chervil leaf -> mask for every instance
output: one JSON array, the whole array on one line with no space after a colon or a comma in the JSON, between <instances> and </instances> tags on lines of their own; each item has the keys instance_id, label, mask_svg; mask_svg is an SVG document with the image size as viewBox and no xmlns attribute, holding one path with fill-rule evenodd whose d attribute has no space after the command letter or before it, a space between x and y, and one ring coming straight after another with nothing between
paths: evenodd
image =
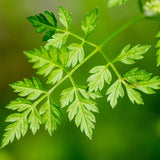
<instances>
[{"instance_id":1,"label":"chervil leaf","mask_svg":"<svg viewBox=\"0 0 160 160\"><path fill-rule=\"evenodd\" d=\"M59 57L59 59L62 65L65 66L66 66L67 62L68 62L69 54L67 47L64 45L63 45L60 50Z\"/></svg>"},{"instance_id":2,"label":"chervil leaf","mask_svg":"<svg viewBox=\"0 0 160 160\"><path fill-rule=\"evenodd\" d=\"M26 95L27 97L27 99L30 100L34 100L38 98L41 94L45 93L45 91L42 86L40 81L36 78L33 78L33 83L32 81L28 79L24 79L24 81L19 81L15 83L11 84L11 86L14 90L14 92L19 92L19 96L25 97Z\"/></svg>"},{"instance_id":3,"label":"chervil leaf","mask_svg":"<svg viewBox=\"0 0 160 160\"><path fill-rule=\"evenodd\" d=\"M19 98L14 101L13 101L5 108L13 109L11 110L16 110L21 113L14 113L10 115L6 118L6 122L12 123L6 127L5 132L3 136L4 137L2 141L2 147L6 146L10 141L12 143L15 138L19 139L26 134L26 133L28 129L28 123L29 125L28 117L31 117L35 108L33 108L33 106L31 102L22 98ZM35 126L33 125L34 121L30 121L31 125L30 126L32 130L36 130Z\"/></svg>"},{"instance_id":4,"label":"chervil leaf","mask_svg":"<svg viewBox=\"0 0 160 160\"><path fill-rule=\"evenodd\" d=\"M68 37L68 33L67 32L65 33L57 33L51 37L53 38L48 40L46 46L45 44L45 48L49 49L50 46L56 47L56 48L60 49L62 45L66 43Z\"/></svg>"},{"instance_id":5,"label":"chervil leaf","mask_svg":"<svg viewBox=\"0 0 160 160\"><path fill-rule=\"evenodd\" d=\"M89 99L89 92L87 95L87 91L81 88L70 88L68 89L63 91L61 95L62 95L61 100L62 106L68 106L69 104L68 110L67 108L68 116L70 121L74 119L72 118L75 118L75 123L77 127L81 126L80 127L82 133L84 131L87 136L91 139L92 135L92 129L94 129L95 117L92 112L98 112L98 108L96 107L96 103L93 101Z\"/></svg>"},{"instance_id":6,"label":"chervil leaf","mask_svg":"<svg viewBox=\"0 0 160 160\"><path fill-rule=\"evenodd\" d=\"M141 93L139 93L130 86L126 85L125 85L127 92L129 98L132 103L134 104L135 101L137 104L144 104L143 100L140 94Z\"/></svg>"},{"instance_id":7,"label":"chervil leaf","mask_svg":"<svg viewBox=\"0 0 160 160\"><path fill-rule=\"evenodd\" d=\"M91 92L89 91L88 93L91 99L95 99L100 98L103 96L98 92Z\"/></svg>"},{"instance_id":8,"label":"chervil leaf","mask_svg":"<svg viewBox=\"0 0 160 160\"><path fill-rule=\"evenodd\" d=\"M63 75L63 69L59 63L58 62L58 50L56 48L52 47L48 48L50 49L48 50L43 47L41 47L41 50L36 49L33 51L25 52L25 55L31 60L28 62L35 63L32 68L36 68L39 69L37 73L38 74L46 76L48 76L48 79L47 83L52 84L54 84L61 79L62 79ZM62 61L62 58L61 59Z\"/></svg>"},{"instance_id":9,"label":"chervil leaf","mask_svg":"<svg viewBox=\"0 0 160 160\"><path fill-rule=\"evenodd\" d=\"M60 98L61 104L61 106L64 107L69 105L69 103L71 103L73 101L74 97L74 88L70 88L63 90L61 94L61 100Z\"/></svg>"},{"instance_id":10,"label":"chervil leaf","mask_svg":"<svg viewBox=\"0 0 160 160\"><path fill-rule=\"evenodd\" d=\"M85 21L82 21L81 26L82 29L85 35L85 38L87 38L92 31L93 31L97 24L98 16L99 18L98 13L98 8L97 8L93 10L87 15L86 14Z\"/></svg>"},{"instance_id":11,"label":"chervil leaf","mask_svg":"<svg viewBox=\"0 0 160 160\"><path fill-rule=\"evenodd\" d=\"M108 0L108 6L109 8L114 6L119 5L119 6L125 3L126 2L128 1L126 0Z\"/></svg>"},{"instance_id":12,"label":"chervil leaf","mask_svg":"<svg viewBox=\"0 0 160 160\"><path fill-rule=\"evenodd\" d=\"M46 102L42 105L40 109L40 113L44 116L42 116L42 121L45 125L45 129L48 130L49 134L52 135L53 131L57 129L57 124L60 124L61 122L61 118L60 120L61 114L61 112L59 108L54 104L52 99L50 98L52 97L48 97Z\"/></svg>"},{"instance_id":13,"label":"chervil leaf","mask_svg":"<svg viewBox=\"0 0 160 160\"><path fill-rule=\"evenodd\" d=\"M58 12L59 16L59 20L62 25L68 30L70 30L71 25L72 21L72 14L69 14L69 12L66 8L65 10L61 5L59 8L59 14Z\"/></svg>"},{"instance_id":14,"label":"chervil leaf","mask_svg":"<svg viewBox=\"0 0 160 160\"><path fill-rule=\"evenodd\" d=\"M56 69L52 71L48 78L48 79L47 83L50 84L54 85L55 83L61 80L63 76L63 72L62 69Z\"/></svg>"},{"instance_id":15,"label":"chervil leaf","mask_svg":"<svg viewBox=\"0 0 160 160\"><path fill-rule=\"evenodd\" d=\"M136 81L141 81L146 80L146 82L149 78L150 80L151 74L146 72L143 70L138 70L138 68L134 68L128 72L124 75L124 77L128 82L134 84L138 82Z\"/></svg>"},{"instance_id":16,"label":"chervil leaf","mask_svg":"<svg viewBox=\"0 0 160 160\"><path fill-rule=\"evenodd\" d=\"M16 110L19 112L25 111L26 109L30 107L32 103L29 101L23 98L18 98L15 100L10 102L6 107L7 109Z\"/></svg>"},{"instance_id":17,"label":"chervil leaf","mask_svg":"<svg viewBox=\"0 0 160 160\"><path fill-rule=\"evenodd\" d=\"M110 103L113 109L115 107L117 103L117 99L120 97L123 97L124 95L124 91L120 80L118 79L119 80L115 81L107 91L107 93L106 93L108 96L107 100L111 102Z\"/></svg>"},{"instance_id":18,"label":"chervil leaf","mask_svg":"<svg viewBox=\"0 0 160 160\"><path fill-rule=\"evenodd\" d=\"M156 54L157 56L157 66L159 66L160 64L160 30L157 34L157 38L159 39L156 45L157 50L158 49Z\"/></svg>"},{"instance_id":19,"label":"chervil leaf","mask_svg":"<svg viewBox=\"0 0 160 160\"><path fill-rule=\"evenodd\" d=\"M27 18L33 25L33 26L37 28L36 31L37 33L41 33L45 32L45 36L43 37L43 41L46 41L51 38L53 34L54 34L57 27L57 21L55 15L51 12L45 11L45 14L41 14L33 16L31 16Z\"/></svg>"},{"instance_id":20,"label":"chervil leaf","mask_svg":"<svg viewBox=\"0 0 160 160\"><path fill-rule=\"evenodd\" d=\"M12 114L7 117L6 122L11 122L11 124L10 124L5 128L5 132L3 136L2 145L1 147L3 147L7 145L8 143L12 143L15 138L19 139L18 140L23 136L25 135L28 129L28 125L27 118L29 112L27 111L23 112L25 113L19 114L21 113Z\"/></svg>"},{"instance_id":21,"label":"chervil leaf","mask_svg":"<svg viewBox=\"0 0 160 160\"><path fill-rule=\"evenodd\" d=\"M30 128L33 134L34 136L39 129L40 129L41 119L40 115L37 109L35 108L34 107L31 111L31 112L29 116L28 121L30 124Z\"/></svg>"},{"instance_id":22,"label":"chervil leaf","mask_svg":"<svg viewBox=\"0 0 160 160\"><path fill-rule=\"evenodd\" d=\"M140 46L142 45L137 45L132 48L130 48L130 45L126 45L128 46L124 47L119 56L117 57L115 61L121 61L122 63L129 64L134 64L135 62L135 60L139 60L143 58L143 54L144 54L148 51L151 46L147 45L144 45Z\"/></svg>"},{"instance_id":23,"label":"chervil leaf","mask_svg":"<svg viewBox=\"0 0 160 160\"><path fill-rule=\"evenodd\" d=\"M84 52L83 45L82 44L72 43L72 44L68 46L69 52L69 56L67 65L68 67L72 66L73 68L79 61L81 63L83 61L84 57Z\"/></svg>"},{"instance_id":24,"label":"chervil leaf","mask_svg":"<svg viewBox=\"0 0 160 160\"><path fill-rule=\"evenodd\" d=\"M160 89L160 78L156 76L157 77L154 77L148 80L140 81L137 83L136 82L137 88L137 89L147 94L153 94L156 92L153 90L157 90Z\"/></svg>"},{"instance_id":25,"label":"chervil leaf","mask_svg":"<svg viewBox=\"0 0 160 160\"><path fill-rule=\"evenodd\" d=\"M124 75L125 80L131 84L125 85L128 93L128 95L131 101L134 103L134 101L138 104L143 104L143 102L140 94L136 91L133 89L137 89L147 94L154 94L155 92L154 90L160 89L160 78L158 77L152 77L151 79L151 74L146 72L143 70L138 70L138 68L135 68L133 69Z\"/></svg>"},{"instance_id":26,"label":"chervil leaf","mask_svg":"<svg viewBox=\"0 0 160 160\"><path fill-rule=\"evenodd\" d=\"M87 82L88 81L89 82L88 87L89 85L89 90L92 91L102 90L102 89L104 86L104 82L108 83L109 85L112 79L112 76L108 68L108 65L105 66L97 66L91 69L90 72L91 73L93 74L88 78Z\"/></svg>"}]
</instances>

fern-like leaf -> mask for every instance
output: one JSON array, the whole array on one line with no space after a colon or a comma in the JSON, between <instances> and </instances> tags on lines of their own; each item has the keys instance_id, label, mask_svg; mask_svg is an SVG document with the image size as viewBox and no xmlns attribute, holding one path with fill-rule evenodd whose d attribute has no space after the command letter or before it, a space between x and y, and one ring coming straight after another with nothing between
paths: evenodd
<instances>
[{"instance_id":1,"label":"fern-like leaf","mask_svg":"<svg viewBox=\"0 0 160 160\"><path fill-rule=\"evenodd\" d=\"M75 92L74 88L70 88L63 90L61 94L61 100L60 98L61 104L62 107L68 106L73 100L74 98L74 92Z\"/></svg>"},{"instance_id":2,"label":"fern-like leaf","mask_svg":"<svg viewBox=\"0 0 160 160\"><path fill-rule=\"evenodd\" d=\"M6 146L10 141L12 143L15 138L19 139L26 134L26 133L28 129L28 123L27 118L30 112L31 112L32 104L29 100L26 100L22 98L19 98L14 101L10 102L10 104L5 107L12 110L19 110L17 111L21 113L14 113L10 115L6 118L6 122L12 123L6 127L4 135L3 134L2 147Z\"/></svg>"},{"instance_id":3,"label":"fern-like leaf","mask_svg":"<svg viewBox=\"0 0 160 160\"><path fill-rule=\"evenodd\" d=\"M33 81L32 83L32 81L28 79L24 79L24 81L19 81L10 85L14 90L14 92L19 92L19 96L23 97L27 96L27 99L30 100L34 100L38 98L41 94L46 93L46 92L43 88L40 81L36 78L34 76Z\"/></svg>"},{"instance_id":4,"label":"fern-like leaf","mask_svg":"<svg viewBox=\"0 0 160 160\"><path fill-rule=\"evenodd\" d=\"M156 77L152 77L151 79L138 82L136 85L137 85L137 89L147 94L154 94L155 92L155 90L159 90L160 88L160 79L157 75Z\"/></svg>"},{"instance_id":5,"label":"fern-like leaf","mask_svg":"<svg viewBox=\"0 0 160 160\"><path fill-rule=\"evenodd\" d=\"M42 105L40 109L40 113L42 116L42 121L45 125L45 129L48 130L49 134L52 135L53 131L57 129L57 124L60 124L61 122L61 118L60 120L61 115L61 111L60 111L59 107L56 106L51 98L52 97L47 97L47 98L46 102Z\"/></svg>"},{"instance_id":6,"label":"fern-like leaf","mask_svg":"<svg viewBox=\"0 0 160 160\"><path fill-rule=\"evenodd\" d=\"M68 67L72 66L73 68L79 61L81 63L83 61L84 57L84 52L83 45L81 44L73 43L68 46L69 52L69 59L67 65Z\"/></svg>"},{"instance_id":7,"label":"fern-like leaf","mask_svg":"<svg viewBox=\"0 0 160 160\"><path fill-rule=\"evenodd\" d=\"M89 82L88 87L89 85L89 90L91 91L95 91L102 90L102 89L104 86L104 82L108 83L109 85L112 79L112 77L111 73L108 68L108 65L105 66L97 66L91 69L90 72L91 73L93 74L88 78L87 82L88 81Z\"/></svg>"},{"instance_id":8,"label":"fern-like leaf","mask_svg":"<svg viewBox=\"0 0 160 160\"><path fill-rule=\"evenodd\" d=\"M98 112L98 107L97 109L96 104L93 100L89 99L91 97L89 93L85 90L81 88L71 88L64 90L61 95L62 95L61 100L62 107L70 105L69 106L67 110L68 114L68 116L70 121L74 119L72 118L75 118L75 123L77 127L81 126L80 127L82 133L84 131L87 136L91 139L92 137L92 129L94 129L95 117L93 113L91 112ZM99 96L98 94L97 97Z\"/></svg>"},{"instance_id":9,"label":"fern-like leaf","mask_svg":"<svg viewBox=\"0 0 160 160\"><path fill-rule=\"evenodd\" d=\"M128 82L129 82L128 86L126 83L125 85L128 95L128 96L132 103L136 102L138 104L144 104L140 94L135 90L139 90L147 94L154 94L155 92L154 90L160 89L160 78L158 77L151 77L151 74L146 72L143 70L138 70L138 68L134 68L128 72L124 75L124 77L128 84Z\"/></svg>"},{"instance_id":10,"label":"fern-like leaf","mask_svg":"<svg viewBox=\"0 0 160 160\"><path fill-rule=\"evenodd\" d=\"M134 84L135 84L139 81L145 81L143 80L147 81L149 78L150 80L151 74L146 72L147 71L142 70L138 70L138 68L134 68L128 72L124 75L124 77L129 83Z\"/></svg>"},{"instance_id":11,"label":"fern-like leaf","mask_svg":"<svg viewBox=\"0 0 160 160\"><path fill-rule=\"evenodd\" d=\"M25 55L30 59L29 62L34 63L33 68L37 68L38 70L38 72L37 73L41 75L48 76L48 81L46 81L50 84L54 84L58 81L62 79L63 75L63 67L62 69L61 65L58 60L59 56L60 55L66 53L68 54L68 50L67 52L66 48L64 53L64 49L59 53L57 49L53 47L50 47L49 50L48 50L43 47L41 47L41 50L36 49L33 51L25 52ZM64 61L61 57L60 62L63 63L67 63L65 62L61 62Z\"/></svg>"},{"instance_id":12,"label":"fern-like leaf","mask_svg":"<svg viewBox=\"0 0 160 160\"><path fill-rule=\"evenodd\" d=\"M15 137L19 140L21 137L25 135L28 129L28 123L27 121L28 111L26 111L22 114L18 113L9 115L6 120L6 122L11 122L11 124L10 124L6 127L5 132L3 136L5 138L3 138L1 147L3 147L7 145L8 143L12 143Z\"/></svg>"},{"instance_id":13,"label":"fern-like leaf","mask_svg":"<svg viewBox=\"0 0 160 160\"><path fill-rule=\"evenodd\" d=\"M98 17L98 8L97 8L93 10L87 15L86 14L85 21L82 21L81 26L82 29L85 35L85 38L87 38L94 29L96 27L99 15Z\"/></svg>"},{"instance_id":14,"label":"fern-like leaf","mask_svg":"<svg viewBox=\"0 0 160 160\"><path fill-rule=\"evenodd\" d=\"M107 93L106 93L108 96L107 100L111 102L110 103L113 109L115 106L116 106L118 98L121 97L125 96L124 95L124 91L121 83L121 79L120 81L119 79L113 83L109 88L107 91Z\"/></svg>"},{"instance_id":15,"label":"fern-like leaf","mask_svg":"<svg viewBox=\"0 0 160 160\"><path fill-rule=\"evenodd\" d=\"M148 51L151 46L147 45L144 45L140 46L142 45L137 45L132 48L130 48L130 45L126 45L128 46L125 46L118 57L117 57L115 61L120 61L125 64L134 64L136 59L137 60L143 59L143 54L144 54Z\"/></svg>"},{"instance_id":16,"label":"fern-like leaf","mask_svg":"<svg viewBox=\"0 0 160 160\"><path fill-rule=\"evenodd\" d=\"M131 102L134 104L135 101L137 104L144 104L143 100L139 92L136 91L133 87L134 86L125 85L128 96Z\"/></svg>"},{"instance_id":17,"label":"fern-like leaf","mask_svg":"<svg viewBox=\"0 0 160 160\"><path fill-rule=\"evenodd\" d=\"M39 15L31 16L27 18L33 25L33 26L37 28L36 31L37 33L41 33L45 32L45 36L43 37L43 41L46 41L52 37L55 32L55 31L57 27L57 21L55 15L51 12L45 11L44 13L46 14L42 14L40 13Z\"/></svg>"},{"instance_id":18,"label":"fern-like leaf","mask_svg":"<svg viewBox=\"0 0 160 160\"><path fill-rule=\"evenodd\" d=\"M10 102L6 107L7 109L16 110L19 112L25 111L26 109L30 107L32 103L29 101L23 98L17 98L17 99Z\"/></svg>"},{"instance_id":19,"label":"fern-like leaf","mask_svg":"<svg viewBox=\"0 0 160 160\"><path fill-rule=\"evenodd\" d=\"M58 11L59 16L59 20L62 25L68 30L70 30L71 25L72 21L72 14L70 14L68 10L63 8L61 5L59 8L59 13Z\"/></svg>"},{"instance_id":20,"label":"fern-like leaf","mask_svg":"<svg viewBox=\"0 0 160 160\"><path fill-rule=\"evenodd\" d=\"M36 133L40 128L41 121L41 117L38 111L35 107L33 107L30 114L28 118L28 122L30 123L30 128L34 136Z\"/></svg>"},{"instance_id":21,"label":"fern-like leaf","mask_svg":"<svg viewBox=\"0 0 160 160\"><path fill-rule=\"evenodd\" d=\"M62 45L66 43L68 37L68 33L67 32L65 33L57 33L53 35L51 39L48 40L46 46L45 44L45 48L49 49L50 45L51 46L55 47L59 49L63 46Z\"/></svg>"}]
</instances>

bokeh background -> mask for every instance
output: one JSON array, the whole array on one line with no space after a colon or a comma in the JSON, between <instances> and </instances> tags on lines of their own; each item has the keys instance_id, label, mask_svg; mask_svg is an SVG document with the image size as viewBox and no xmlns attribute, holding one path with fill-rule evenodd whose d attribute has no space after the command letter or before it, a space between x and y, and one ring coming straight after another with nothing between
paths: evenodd
<instances>
[{"instance_id":1,"label":"bokeh background","mask_svg":"<svg viewBox=\"0 0 160 160\"><path fill-rule=\"evenodd\" d=\"M77 129L73 122L69 122L65 108L63 111L62 125L58 127L58 129L51 138L43 127L34 137L30 131L19 141L17 141L0 150L0 160L88 160L160 160L160 93L158 90L155 95L146 95L142 94L145 102L145 106L134 105L128 100L127 96L120 100L115 109L112 109L107 101L105 96L97 101L100 113L96 115L97 122L93 137L93 140L89 140L84 134L81 134L79 129ZM17 96L8 85L14 82L35 76L36 71L32 69L32 65L27 62L27 59L23 53L24 50L31 50L45 44L41 40L43 35L35 33L35 30L25 17L34 15L45 10L53 11L57 16L58 6L61 5L69 9L73 14L72 32L83 34L80 28L81 19L82 21L86 14L94 8L98 6L100 15L99 24L95 31L89 38L89 40L98 44L109 34L126 22L140 14L136 0L130 0L127 4L122 7L115 7L111 9L107 9L107 0L0 0L0 141L6 125L4 121L7 115L11 113L9 110L5 109L6 105ZM105 46L106 54L112 59L118 54L123 47L129 43L133 45L138 44L151 44L152 47L143 60L138 61L134 66L127 66L118 63L116 64L122 75L131 68L137 66L153 73L153 75L160 75L160 68L156 68L156 54L155 45L157 40L155 36L160 28L160 22L156 21L143 20L122 32ZM102 56L97 54L81 67L73 76L78 84L86 84L86 80L89 75L87 71L97 64L106 64ZM53 94L54 100L58 102L60 91L70 84L67 82L59 87ZM102 94L104 95L108 86L106 85ZM85 50L88 55L92 48ZM41 78L44 82L46 81Z\"/></svg>"}]
</instances>

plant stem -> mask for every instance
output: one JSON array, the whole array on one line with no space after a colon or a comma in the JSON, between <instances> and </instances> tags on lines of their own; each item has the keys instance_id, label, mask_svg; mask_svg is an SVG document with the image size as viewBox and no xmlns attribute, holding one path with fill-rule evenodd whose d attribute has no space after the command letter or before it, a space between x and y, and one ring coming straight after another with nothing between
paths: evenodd
<instances>
[{"instance_id":1,"label":"plant stem","mask_svg":"<svg viewBox=\"0 0 160 160\"><path fill-rule=\"evenodd\" d=\"M133 19L127 23L123 25L123 26L119 28L110 35L106 37L106 39L102 42L100 46L102 47L114 37L124 30L128 28L130 26L141 20L145 18L143 15L141 15Z\"/></svg>"},{"instance_id":2,"label":"plant stem","mask_svg":"<svg viewBox=\"0 0 160 160\"><path fill-rule=\"evenodd\" d=\"M97 46L97 45L91 42L90 42L78 35L73 33L73 32L68 31L58 28L57 27L56 31L63 32L63 33L67 33L72 36L87 44L96 48Z\"/></svg>"}]
</instances>

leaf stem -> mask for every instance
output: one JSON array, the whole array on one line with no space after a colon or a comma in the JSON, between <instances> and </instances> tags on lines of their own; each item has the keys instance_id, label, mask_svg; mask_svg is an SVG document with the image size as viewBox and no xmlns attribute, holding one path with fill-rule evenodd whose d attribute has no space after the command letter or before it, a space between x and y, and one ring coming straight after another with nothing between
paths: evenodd
<instances>
[{"instance_id":1,"label":"leaf stem","mask_svg":"<svg viewBox=\"0 0 160 160\"><path fill-rule=\"evenodd\" d=\"M64 30L60 28L57 28L56 31L57 31L65 33L67 32L68 34L74 37L87 44L96 48L97 46L97 45L89 41L88 41L80 36L76 34L72 33L74 32Z\"/></svg>"},{"instance_id":2,"label":"leaf stem","mask_svg":"<svg viewBox=\"0 0 160 160\"><path fill-rule=\"evenodd\" d=\"M108 63L108 66L109 64L117 76L118 78L122 80L123 79L118 71L113 63L111 62L110 61L103 51L101 49L100 52L104 58L105 58Z\"/></svg>"}]
</instances>

